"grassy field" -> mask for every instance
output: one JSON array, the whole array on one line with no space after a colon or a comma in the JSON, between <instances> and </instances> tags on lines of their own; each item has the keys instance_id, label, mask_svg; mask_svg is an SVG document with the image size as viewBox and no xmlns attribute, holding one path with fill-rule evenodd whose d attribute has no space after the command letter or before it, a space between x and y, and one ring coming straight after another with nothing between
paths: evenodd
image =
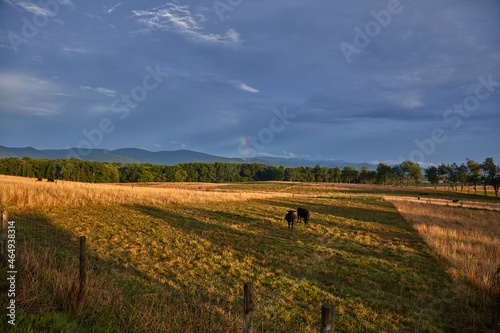
<instances>
[{"instance_id":1,"label":"grassy field","mask_svg":"<svg viewBox=\"0 0 500 333\"><path fill-rule=\"evenodd\" d=\"M390 198L404 196L418 200L419 190L319 184L282 183L232 184L146 184L142 185L50 184L12 177L1 177L2 190L0 208L40 224L35 226L39 241L19 250L19 305L18 328L34 332L89 332L185 332L189 331L240 332L242 323L242 284L252 281L256 292L254 326L256 332L317 332L321 304L333 304L342 316L337 317L337 330L349 332L383 332L381 328L361 320L400 332L494 332L494 297L495 273L499 261L500 211L435 205L402 200L391 202ZM78 266L75 239L81 235L87 236L90 258L87 303L77 309L75 303L75 277ZM310 225L298 224L291 231L283 220L286 211L300 206L309 209L311 217ZM496 209L497 199L468 196L460 200L480 201ZM2 299L6 300L5 269L1 275ZM428 190L430 198L443 199L445 194ZM50 239L50 247L39 245ZM7 326L3 318L0 328Z\"/></svg>"},{"instance_id":2,"label":"grassy field","mask_svg":"<svg viewBox=\"0 0 500 333\"><path fill-rule=\"evenodd\" d=\"M39 182L35 179L0 175L0 182L2 186L0 193L0 203L4 206L14 207L18 209L31 209L59 207L71 207L121 205L134 204L178 204L198 202L213 202L241 200L269 197L270 194L248 191L228 192L212 190L217 185L209 184L201 184L196 187L189 183L185 184L177 183L173 186L164 186L154 183L128 184L99 184L68 182L61 181L57 183ZM290 196L285 194L272 194L272 196Z\"/></svg>"}]
</instances>

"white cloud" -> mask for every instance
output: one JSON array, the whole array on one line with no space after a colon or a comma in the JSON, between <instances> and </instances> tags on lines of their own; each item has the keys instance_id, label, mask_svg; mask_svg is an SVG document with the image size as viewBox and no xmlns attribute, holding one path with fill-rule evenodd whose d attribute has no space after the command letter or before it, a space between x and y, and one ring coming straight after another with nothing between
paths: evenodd
<instances>
[{"instance_id":1,"label":"white cloud","mask_svg":"<svg viewBox=\"0 0 500 333\"><path fill-rule=\"evenodd\" d=\"M420 94L416 92L386 92L384 95L385 98L393 103L398 106L407 109L414 109L419 108L425 106L421 100Z\"/></svg>"},{"instance_id":2,"label":"white cloud","mask_svg":"<svg viewBox=\"0 0 500 333\"><path fill-rule=\"evenodd\" d=\"M49 93L49 95L57 96L70 97L74 97L75 95L64 93Z\"/></svg>"},{"instance_id":3,"label":"white cloud","mask_svg":"<svg viewBox=\"0 0 500 333\"><path fill-rule=\"evenodd\" d=\"M65 47L64 46L63 51L69 52L84 53L91 53L96 51L85 49L79 48Z\"/></svg>"},{"instance_id":4,"label":"white cloud","mask_svg":"<svg viewBox=\"0 0 500 333\"><path fill-rule=\"evenodd\" d=\"M241 90L253 93L259 93L260 91L245 84L246 83L239 82L235 82L235 87Z\"/></svg>"},{"instance_id":5,"label":"white cloud","mask_svg":"<svg viewBox=\"0 0 500 333\"><path fill-rule=\"evenodd\" d=\"M51 82L34 77L18 74L14 74L0 73L0 108L1 112L6 112L22 113L31 115L44 116L55 115L60 113L65 102L61 100L62 94L66 93L60 92L61 88Z\"/></svg>"},{"instance_id":6,"label":"white cloud","mask_svg":"<svg viewBox=\"0 0 500 333\"><path fill-rule=\"evenodd\" d=\"M107 7L109 6L103 6L104 9L107 14L109 14L116 10L116 9L123 3L119 2L113 6Z\"/></svg>"},{"instance_id":7,"label":"white cloud","mask_svg":"<svg viewBox=\"0 0 500 333\"><path fill-rule=\"evenodd\" d=\"M279 158L292 159L299 158L299 156L295 154L290 152L286 152L284 149L282 152L282 155L277 154L273 154L264 152L257 153L256 155L262 157L270 157ZM308 154L307 156L309 156Z\"/></svg>"},{"instance_id":8,"label":"white cloud","mask_svg":"<svg viewBox=\"0 0 500 333\"><path fill-rule=\"evenodd\" d=\"M296 158L299 157L295 154L290 152L289 153L285 151L283 151L283 152L287 158Z\"/></svg>"},{"instance_id":9,"label":"white cloud","mask_svg":"<svg viewBox=\"0 0 500 333\"><path fill-rule=\"evenodd\" d=\"M34 3L27 1L12 0L8 0L6 1L12 5L16 5L36 15L45 16L54 16L53 12L39 6Z\"/></svg>"},{"instance_id":10,"label":"white cloud","mask_svg":"<svg viewBox=\"0 0 500 333\"><path fill-rule=\"evenodd\" d=\"M73 2L69 0L57 0L58 3L64 5L68 6L73 8L75 6Z\"/></svg>"},{"instance_id":11,"label":"white cloud","mask_svg":"<svg viewBox=\"0 0 500 333\"><path fill-rule=\"evenodd\" d=\"M224 84L243 91L254 93L259 93L259 90L248 85L236 79L230 79L214 73L189 73L184 71L168 68L164 68L163 70L168 72L171 75L188 79L198 82L212 82Z\"/></svg>"},{"instance_id":12,"label":"white cloud","mask_svg":"<svg viewBox=\"0 0 500 333\"><path fill-rule=\"evenodd\" d=\"M80 86L81 89L94 91L107 96L111 97L115 97L117 93L115 90L99 87L95 88L87 86Z\"/></svg>"},{"instance_id":13,"label":"white cloud","mask_svg":"<svg viewBox=\"0 0 500 333\"><path fill-rule=\"evenodd\" d=\"M187 5L182 6L171 3L166 4L166 5L149 10L132 10L132 16L138 22L146 27L142 32L150 32L155 30L166 31L172 31L183 35L187 38L197 42L202 42L226 44L241 44L239 34L233 29L229 29L223 34L208 34L204 33L201 23L206 20L204 16L200 14L193 16Z\"/></svg>"},{"instance_id":14,"label":"white cloud","mask_svg":"<svg viewBox=\"0 0 500 333\"><path fill-rule=\"evenodd\" d=\"M21 0L5 0L6 2L15 7L18 6L35 15L53 17L58 13L51 10L56 10L56 6L47 6L47 9L40 6L45 4L42 2L38 2L38 5L33 2L29 1ZM59 4L68 6L74 8L73 2L69 0L57 0L56 5Z\"/></svg>"}]
</instances>

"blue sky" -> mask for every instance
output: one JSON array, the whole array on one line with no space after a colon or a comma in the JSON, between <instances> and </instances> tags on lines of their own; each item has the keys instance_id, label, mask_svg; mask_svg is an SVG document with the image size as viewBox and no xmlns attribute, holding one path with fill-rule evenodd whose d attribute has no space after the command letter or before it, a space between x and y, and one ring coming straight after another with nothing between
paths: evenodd
<instances>
[{"instance_id":1,"label":"blue sky","mask_svg":"<svg viewBox=\"0 0 500 333\"><path fill-rule=\"evenodd\" d=\"M31 146L40 149L76 148L82 156L94 148L111 149L134 147L153 151L187 149L229 157L282 156L315 159L341 159L353 162L397 163L408 159L425 164L464 162L466 157L481 161L489 156L500 162L500 1L486 0L396 1L344 1L252 0L154 1L0 0L0 145L15 147Z\"/></svg>"}]
</instances>

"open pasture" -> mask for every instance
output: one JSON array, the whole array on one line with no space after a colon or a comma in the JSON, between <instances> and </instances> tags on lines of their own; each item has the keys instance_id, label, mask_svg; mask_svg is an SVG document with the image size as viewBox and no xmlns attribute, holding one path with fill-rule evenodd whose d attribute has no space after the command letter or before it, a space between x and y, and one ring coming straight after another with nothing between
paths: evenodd
<instances>
[{"instance_id":1,"label":"open pasture","mask_svg":"<svg viewBox=\"0 0 500 333\"><path fill-rule=\"evenodd\" d=\"M181 183L166 183L98 184L62 181L51 183L45 181L39 182L34 178L28 178L0 175L0 183L2 187L0 194L0 206L22 209L35 209L53 207L78 207L98 205L111 205L144 204L148 205L163 204L180 204L187 203L244 200L269 197L269 193L258 193L250 191L227 192L221 191L211 191L217 184L200 184L194 187L192 183L185 184ZM285 193L278 194L273 193L272 196L291 196Z\"/></svg>"},{"instance_id":2,"label":"open pasture","mask_svg":"<svg viewBox=\"0 0 500 333\"><path fill-rule=\"evenodd\" d=\"M88 310L74 313L66 309L58 298L44 293L51 279L24 279L26 322L31 325L37 320L33 305L43 301L52 305L41 308L48 317L60 312L63 316L53 320L85 331L91 328L101 331L161 331L174 332L199 330L220 332L237 331L241 325L241 284L252 281L259 296L254 315L256 331L317 332L321 304L333 304L340 313L401 332L482 332L495 329L492 323L492 297L487 291L493 275L484 280L462 283L469 275L443 256L410 215L416 213L371 192L347 194L326 188L315 189L313 184L262 184L228 184L210 187L210 192L190 184L166 189L169 197L184 191L192 194L176 201L152 199L152 194L124 199L112 196L93 202L109 194L99 194L101 187L91 183L83 192L86 199L46 205L36 201L24 202L30 195L12 197L13 189L2 196L2 207L42 224L66 231L77 236L86 235L95 265L91 272ZM494 245L500 238L498 227L498 212L449 207L450 211L442 213L465 221L470 214L488 213L490 224L470 223L468 232L475 233L478 228L489 234L488 242ZM305 206L312 213L309 225L298 223L291 231L282 219L287 210ZM336 325L340 331L379 332L383 329L340 316ZM48 202L62 186L81 186L80 184L44 184ZM230 292L234 307L224 307L212 296ZM66 275L51 270L31 268L32 275ZM437 218L428 212L429 221L442 220L441 228L447 228L446 218ZM188 290L187 285L211 294L212 298ZM58 268L68 275L73 271L71 263ZM2 189L19 184L2 178ZM137 191L139 186L117 185L127 191ZM278 295L310 306L281 300L269 295ZM148 191L166 190L152 185L143 187ZM195 303L175 301L179 294ZM472 255L456 250L468 261ZM51 257L46 257L47 265L51 265ZM498 257L491 257L492 266ZM480 255L493 255L488 251Z\"/></svg>"}]
</instances>

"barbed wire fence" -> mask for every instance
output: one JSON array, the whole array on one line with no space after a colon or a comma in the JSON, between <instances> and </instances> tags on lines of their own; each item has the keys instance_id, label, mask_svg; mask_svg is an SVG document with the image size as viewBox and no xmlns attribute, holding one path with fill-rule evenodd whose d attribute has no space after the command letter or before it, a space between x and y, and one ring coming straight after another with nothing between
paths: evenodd
<instances>
[{"instance_id":1,"label":"barbed wire fence","mask_svg":"<svg viewBox=\"0 0 500 333\"><path fill-rule=\"evenodd\" d=\"M240 330L245 326L245 311L243 282L237 282L218 276L214 276L181 266L157 261L163 268L161 272L150 273L131 263L140 261L140 255L136 254L135 258L120 258L126 273L134 276L139 275L146 281L144 295L149 291L175 302L192 311L210 311L211 318L222 317L231 318L232 328ZM251 295L254 306L250 312L251 332L384 332L399 333L396 331L337 311L331 306L331 317L326 319L323 310L325 306L312 305L302 301L283 296L278 292L258 285ZM79 297L77 304L84 303L80 298L80 294L84 294L88 270L95 270L105 260L117 260L99 252L86 251L86 236L79 237L69 232L22 217L4 212L1 249L3 256L7 251L7 228L11 221L15 227L15 238L18 248L30 248L54 254L58 260L71 265L74 270L78 272L78 260L74 259L80 256L78 280L80 284Z\"/></svg>"}]
</instances>

